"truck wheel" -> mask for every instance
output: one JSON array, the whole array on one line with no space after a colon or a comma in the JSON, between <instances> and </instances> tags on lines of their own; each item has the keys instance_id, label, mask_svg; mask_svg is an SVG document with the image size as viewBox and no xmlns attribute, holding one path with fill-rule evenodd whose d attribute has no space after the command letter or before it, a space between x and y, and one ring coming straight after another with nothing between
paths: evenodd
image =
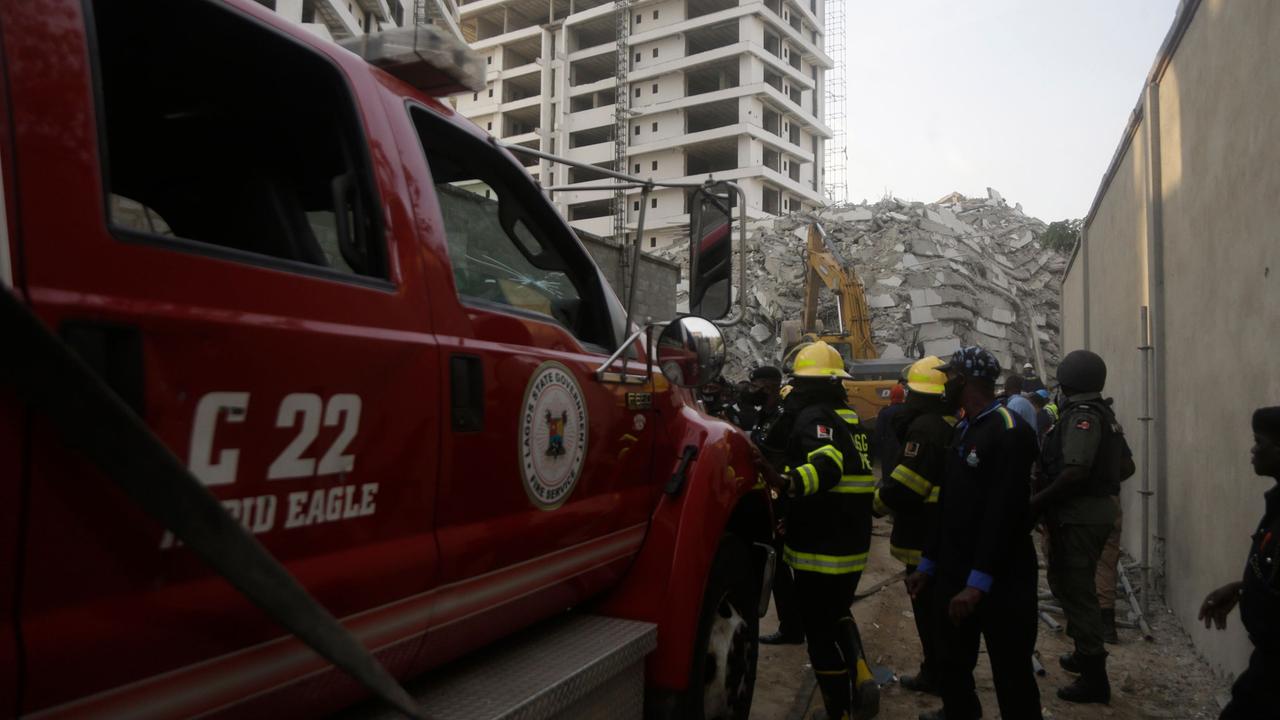
<instances>
[{"instance_id":1,"label":"truck wheel","mask_svg":"<svg viewBox=\"0 0 1280 720\"><path fill-rule=\"evenodd\" d=\"M689 717L705 720L747 720L752 702L758 657L759 597L758 571L753 561L749 544L737 535L726 535L721 541L712 565L704 598L689 690Z\"/></svg>"}]
</instances>

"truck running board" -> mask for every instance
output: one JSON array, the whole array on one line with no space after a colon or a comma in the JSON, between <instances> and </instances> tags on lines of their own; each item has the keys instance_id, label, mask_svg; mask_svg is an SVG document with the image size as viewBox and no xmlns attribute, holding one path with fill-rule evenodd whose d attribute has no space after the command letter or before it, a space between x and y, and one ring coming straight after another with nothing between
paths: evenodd
<instances>
[{"instance_id":1,"label":"truck running board","mask_svg":"<svg viewBox=\"0 0 1280 720\"><path fill-rule=\"evenodd\" d=\"M637 720L643 717L645 657L656 647L656 625L594 615L567 614L542 623L421 678L406 683L406 688L432 720L543 720L551 718ZM394 710L375 708L368 714L357 712L356 716L371 720L389 720L400 717Z\"/></svg>"}]
</instances>

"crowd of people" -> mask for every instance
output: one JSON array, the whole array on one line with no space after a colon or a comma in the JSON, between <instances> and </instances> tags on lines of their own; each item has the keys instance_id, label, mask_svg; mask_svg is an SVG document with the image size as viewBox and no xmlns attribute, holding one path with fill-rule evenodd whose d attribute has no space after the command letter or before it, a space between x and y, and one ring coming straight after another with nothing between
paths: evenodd
<instances>
[{"instance_id":1,"label":"crowd of people","mask_svg":"<svg viewBox=\"0 0 1280 720\"><path fill-rule=\"evenodd\" d=\"M1110 399L1103 396L1107 369L1102 357L1083 349L1069 353L1057 367L1055 386L1047 388L1028 363L1020 373L1004 373L996 356L979 346L963 347L948 358L926 357L909 365L876 420L873 436L847 402L843 381L849 377L838 351L819 341L794 352L792 368L760 367L735 386L721 379L702 388L704 409L741 426L751 437L763 479L773 492L779 562L773 585L778 631L759 639L766 644L805 643L823 701L816 718L874 718L881 702L851 609L869 554L873 515L893 517L889 554L903 564L922 654L919 671L899 677L904 689L941 696L943 707L921 714L921 720L967 720L983 716L972 674L984 639L1001 716L1020 720L1042 718L1040 696L1032 662L1038 629L1039 539L1051 591L1062 607L1074 649L1058 662L1075 680L1056 692L1062 700L1075 703L1110 703L1106 644L1116 642L1115 601L1121 519L1120 484L1135 472L1135 463ZM1272 717L1280 704L1280 489L1267 492L1267 510L1250 549L1243 580L1211 592L1199 612L1206 625L1222 626L1237 603L1255 648L1248 670L1237 680L1222 719ZM1255 412L1253 461L1255 473L1280 479L1280 407Z\"/></svg>"}]
</instances>

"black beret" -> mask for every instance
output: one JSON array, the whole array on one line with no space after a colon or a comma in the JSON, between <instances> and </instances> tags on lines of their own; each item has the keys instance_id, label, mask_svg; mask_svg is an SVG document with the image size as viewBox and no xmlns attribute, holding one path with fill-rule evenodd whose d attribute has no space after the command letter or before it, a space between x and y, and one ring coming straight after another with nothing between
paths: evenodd
<instances>
[{"instance_id":1,"label":"black beret","mask_svg":"<svg viewBox=\"0 0 1280 720\"><path fill-rule=\"evenodd\" d=\"M779 368L771 366L762 366L753 370L750 375L750 379L755 380L773 380L782 381L782 373Z\"/></svg>"},{"instance_id":2,"label":"black beret","mask_svg":"<svg viewBox=\"0 0 1280 720\"><path fill-rule=\"evenodd\" d=\"M1264 434L1273 437L1280 437L1280 406L1274 406L1256 409L1252 419L1252 428L1255 433Z\"/></svg>"}]
</instances>

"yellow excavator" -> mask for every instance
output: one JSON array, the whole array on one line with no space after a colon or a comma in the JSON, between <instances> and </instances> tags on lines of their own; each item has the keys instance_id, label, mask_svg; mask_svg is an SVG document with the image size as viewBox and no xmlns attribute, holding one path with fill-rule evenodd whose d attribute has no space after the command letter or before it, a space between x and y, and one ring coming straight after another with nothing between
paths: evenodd
<instances>
[{"instance_id":1,"label":"yellow excavator","mask_svg":"<svg viewBox=\"0 0 1280 720\"><path fill-rule=\"evenodd\" d=\"M804 304L801 321L784 321L781 328L784 344L784 367L789 368L794 354L807 343L822 340L835 348L844 359L847 370L854 379L844 381L849 404L858 414L865 426L874 428L875 418L881 409L890 404L890 392L912 359L880 359L872 338L871 320L862 285L853 269L845 264L819 224L813 222L808 229L805 258ZM817 318L820 295L824 287L836 295L837 332L826 332L820 326Z\"/></svg>"}]
</instances>

